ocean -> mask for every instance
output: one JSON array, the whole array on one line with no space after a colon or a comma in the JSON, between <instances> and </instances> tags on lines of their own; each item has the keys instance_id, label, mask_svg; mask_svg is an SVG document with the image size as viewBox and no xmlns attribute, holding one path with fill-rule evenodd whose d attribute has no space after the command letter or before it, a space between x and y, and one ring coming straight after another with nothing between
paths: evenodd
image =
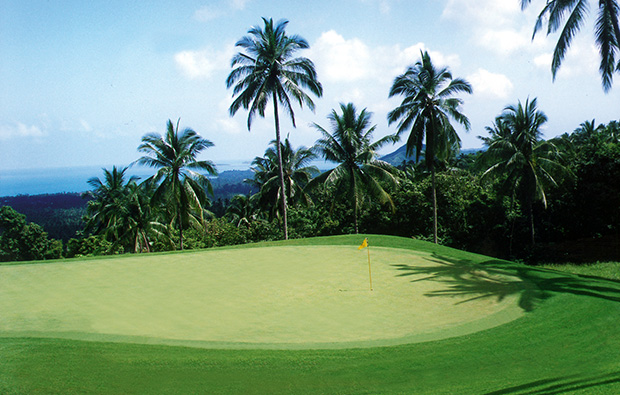
<instances>
[{"instance_id":1,"label":"ocean","mask_svg":"<svg viewBox=\"0 0 620 395\"><path fill-rule=\"evenodd\" d=\"M83 167L51 168L45 169L30 169L0 170L0 197L8 196L50 194L59 193L80 193L91 189L87 182L92 177L103 179L103 167L111 171L113 166L85 166ZM241 160L215 164L219 173L234 170L248 170L251 166L251 160ZM141 179L146 179L155 173L154 169L136 166L129 168L126 174L130 176L137 176ZM318 160L310 164L324 170L334 167L321 160Z\"/></svg>"},{"instance_id":2,"label":"ocean","mask_svg":"<svg viewBox=\"0 0 620 395\"><path fill-rule=\"evenodd\" d=\"M103 167L112 171L112 166L86 166L82 167L53 168L43 169L30 169L0 170L0 197L22 195L32 195L62 193L80 193L92 189L87 182L91 177L97 177L103 180ZM225 163L217 163L216 166L219 172L230 170L246 170L250 168L252 161L237 161ZM137 176L141 179L145 179L155 174L155 169L136 166L129 168L126 174L130 176Z\"/></svg>"}]
</instances>

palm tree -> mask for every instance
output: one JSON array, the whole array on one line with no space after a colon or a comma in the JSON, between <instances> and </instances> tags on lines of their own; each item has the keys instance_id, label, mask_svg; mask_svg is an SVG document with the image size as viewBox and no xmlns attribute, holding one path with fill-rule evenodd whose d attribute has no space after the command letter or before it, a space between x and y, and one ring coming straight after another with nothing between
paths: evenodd
<instances>
[{"instance_id":1,"label":"palm tree","mask_svg":"<svg viewBox=\"0 0 620 395\"><path fill-rule=\"evenodd\" d=\"M314 111L314 103L311 98L302 88L305 88L318 97L322 96L322 86L318 81L313 62L306 58L293 56L299 50L309 48L307 41L298 35L287 36L285 31L288 21L284 20L277 22L274 27L273 20L263 18L264 28L252 27L246 35L235 44L245 52L240 52L233 57L231 67L233 68L226 81L227 88L233 87L233 97L236 97L229 109L231 117L242 107L249 111L247 125L249 131L256 112L263 118L268 103L271 99L273 106L280 176L281 205L285 239L288 239L287 210L283 170L281 161L280 140L279 103L290 116L294 128L295 120L291 97L302 107L305 104Z\"/></svg>"},{"instance_id":2,"label":"palm tree","mask_svg":"<svg viewBox=\"0 0 620 395\"><path fill-rule=\"evenodd\" d=\"M396 141L396 136L389 135L371 144L371 137L377 126L370 126L371 113L364 109L358 113L354 104L340 104L341 115L334 110L327 117L331 125L332 133L315 123L314 127L322 133L324 138L317 140L313 149L326 160L339 164L333 169L325 172L312 180L311 185L323 184L327 188L333 191L333 196L346 196L353 206L355 234L359 232L358 224L359 208L367 196L376 199L382 204L389 204L394 210L394 204L388 192L384 189L383 184L395 187L398 182L396 176L398 170L386 162L377 159L377 150L387 143L392 143Z\"/></svg>"},{"instance_id":3,"label":"palm tree","mask_svg":"<svg viewBox=\"0 0 620 395\"><path fill-rule=\"evenodd\" d=\"M141 184L132 183L128 185L128 193L125 205L126 211L126 221L122 236L136 253L144 251L151 252L152 248L152 242L156 240L168 244L172 244L168 230L168 227L159 220L158 206L150 203L156 187L152 182L144 182Z\"/></svg>"},{"instance_id":4,"label":"palm tree","mask_svg":"<svg viewBox=\"0 0 620 395\"><path fill-rule=\"evenodd\" d=\"M142 137L142 144L138 147L138 151L144 153L135 163L158 169L156 174L150 180L159 184L156 188L153 197L155 201L164 201L169 203L172 217L170 223L177 225L180 238L180 249L183 250L183 230L191 225L197 227L204 224L204 209L209 203L207 192L213 194L211 182L201 171L211 175L217 175L216 166L209 160L198 160L197 156L205 149L214 146L212 142L203 138L190 128L185 129L179 133L179 119L175 128L169 119L165 136L155 133L148 134Z\"/></svg>"},{"instance_id":5,"label":"palm tree","mask_svg":"<svg viewBox=\"0 0 620 395\"><path fill-rule=\"evenodd\" d=\"M112 171L103 168L104 177L103 181L97 177L90 178L87 182L94 189L85 193L86 196L91 199L88 204L87 211L88 218L86 221L85 230L93 233L101 235L110 242L118 244L121 239L127 215L126 209L127 205L127 199L131 185L135 185L138 177L130 177L127 181L126 174L128 167L118 168L114 165Z\"/></svg>"},{"instance_id":6,"label":"palm tree","mask_svg":"<svg viewBox=\"0 0 620 395\"><path fill-rule=\"evenodd\" d=\"M551 67L552 73L554 79L568 50L575 35L583 25L589 9L590 2L586 0L547 0L536 21L532 39L540 29L542 29L545 22L547 23L547 36L561 28L560 35L554 51ZM616 56L620 48L620 26L618 20L620 9L618 2L614 0L598 0L598 14L595 24L595 40L599 48L600 58L599 72L601 73L603 89L606 93L611 89L614 73L620 70L620 59L616 60ZM531 2L531 0L521 0L521 6L524 10Z\"/></svg>"},{"instance_id":7,"label":"palm tree","mask_svg":"<svg viewBox=\"0 0 620 395\"><path fill-rule=\"evenodd\" d=\"M247 226L252 222L258 218L258 213L256 207L254 207L251 197L241 194L239 194L232 197L224 215L230 222L235 224L239 228L243 224Z\"/></svg>"},{"instance_id":8,"label":"palm tree","mask_svg":"<svg viewBox=\"0 0 620 395\"><path fill-rule=\"evenodd\" d=\"M546 115L537 109L537 99L527 99L524 106L519 100L518 105L511 105L506 107L501 115L497 117L493 126L486 128L491 137L481 137L487 150L481 154L480 160L488 167L481 178L494 177L501 180L504 191L521 200L530 224L531 245L535 245L535 237L534 220L532 207L535 200L539 200L547 207L547 190L549 185L558 186L558 176L566 175L568 171L563 164L562 153L552 141L546 141L542 140L541 126L548 121Z\"/></svg>"},{"instance_id":9,"label":"palm tree","mask_svg":"<svg viewBox=\"0 0 620 395\"><path fill-rule=\"evenodd\" d=\"M433 65L429 54L425 51L418 62L408 68L405 73L395 78L389 93L389 97L400 95L403 99L400 105L388 114L388 124L398 122L396 137L409 130L409 134L406 144L406 155L412 155L415 149L417 162L425 139L426 145L425 164L431 173L433 197L434 234L434 242L437 243L437 213L436 180L435 173L436 161L445 161L460 149L460 139L450 120L454 120L469 130L470 126L469 120L460 110L462 100L453 96L458 93L472 93L472 86L462 78L454 78L447 68L437 68Z\"/></svg>"},{"instance_id":10,"label":"palm tree","mask_svg":"<svg viewBox=\"0 0 620 395\"><path fill-rule=\"evenodd\" d=\"M320 173L316 166L309 166L309 162L317 156L313 151L304 147L300 147L296 150L292 147L287 137L280 145L280 149L282 161L282 172L284 177L285 193L282 195L279 171L278 156L275 140L271 142L272 146L265 151L264 157L256 157L253 162L254 180L251 184L259 188L259 205L266 207L276 207L281 206L280 200L284 194L287 204L293 205L298 203L307 206L311 204L311 199L304 189L313 177ZM272 212L271 216L276 213Z\"/></svg>"}]
</instances>

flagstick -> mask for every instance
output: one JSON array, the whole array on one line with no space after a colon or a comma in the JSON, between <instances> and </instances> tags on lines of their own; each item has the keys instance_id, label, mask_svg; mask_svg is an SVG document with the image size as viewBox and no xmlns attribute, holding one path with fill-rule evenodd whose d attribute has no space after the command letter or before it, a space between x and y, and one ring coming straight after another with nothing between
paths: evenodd
<instances>
[{"instance_id":1,"label":"flagstick","mask_svg":"<svg viewBox=\"0 0 620 395\"><path fill-rule=\"evenodd\" d=\"M367 246L368 256L369 272L370 290L373 291L372 282L371 272L370 255L370 250L369 246Z\"/></svg>"}]
</instances>

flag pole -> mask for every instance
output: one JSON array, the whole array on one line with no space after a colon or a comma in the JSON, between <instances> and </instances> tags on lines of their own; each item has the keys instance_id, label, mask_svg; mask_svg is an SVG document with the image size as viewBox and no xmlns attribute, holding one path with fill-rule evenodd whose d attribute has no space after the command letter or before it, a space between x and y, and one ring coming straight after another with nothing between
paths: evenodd
<instances>
[{"instance_id":1,"label":"flag pole","mask_svg":"<svg viewBox=\"0 0 620 395\"><path fill-rule=\"evenodd\" d=\"M369 274L370 290L373 291L372 282L371 270L370 255L370 249L368 244L367 248L368 256Z\"/></svg>"}]
</instances>

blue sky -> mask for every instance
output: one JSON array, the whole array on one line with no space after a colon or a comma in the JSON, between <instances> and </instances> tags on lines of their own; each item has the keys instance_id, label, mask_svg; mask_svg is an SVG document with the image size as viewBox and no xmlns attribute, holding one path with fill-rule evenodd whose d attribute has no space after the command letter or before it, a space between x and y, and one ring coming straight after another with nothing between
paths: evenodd
<instances>
[{"instance_id":1,"label":"blue sky","mask_svg":"<svg viewBox=\"0 0 620 395\"><path fill-rule=\"evenodd\" d=\"M473 130L460 133L464 148L480 147L479 137L506 105L535 97L549 119L544 131L547 138L573 131L580 123L594 118L599 123L618 118L619 88L617 84L608 95L602 91L598 69L598 59L591 24L582 27L554 83L550 71L550 55L558 36L539 34L534 41L530 40L535 18L545 1L535 0L525 13L519 9L520 0L430 0L414 1L400 0L286 1L252 0L214 1L42 1L0 0L0 169L127 165L140 156L136 149L143 134L164 131L167 120L181 118L180 127L190 127L215 144L202 157L219 163L261 156L274 136L272 114L256 119L250 133L246 127L247 112L241 111L232 118L227 114L232 92L224 87L237 40L253 25L262 25L261 17L290 20L286 32L303 36L312 48L298 53L313 60L325 91L314 111L296 109L297 129L293 129L288 119L281 121L294 146L311 146L320 135L308 124L316 122L327 127L326 115L341 102L349 102L373 112L373 123L377 125L376 138L396 131L394 125L388 127L385 115L400 102L386 97L393 79L419 58L420 50L428 50L434 63L448 66L455 77L464 77L474 86L474 94L463 96L465 114L469 116Z\"/></svg>"}]
</instances>

